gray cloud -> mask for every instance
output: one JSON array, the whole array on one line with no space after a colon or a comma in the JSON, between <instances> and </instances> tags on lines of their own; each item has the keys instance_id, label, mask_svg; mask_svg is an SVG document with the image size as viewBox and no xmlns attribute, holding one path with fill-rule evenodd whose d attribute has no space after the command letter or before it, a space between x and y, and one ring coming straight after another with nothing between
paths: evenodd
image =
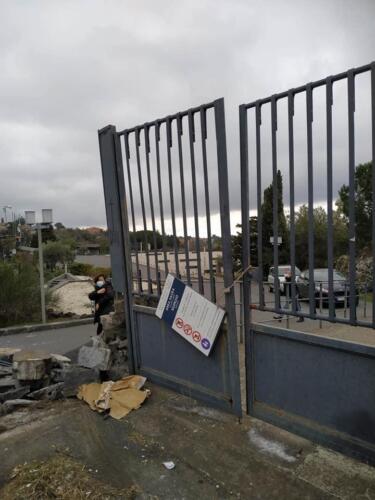
<instances>
[{"instance_id":1,"label":"gray cloud","mask_svg":"<svg viewBox=\"0 0 375 500\"><path fill-rule=\"evenodd\" d=\"M375 34L373 27L375 4L372 0L354 2L346 0L325 1L239 1L235 2L212 0L190 1L106 1L3 1L0 5L0 62L2 70L0 80L0 204L10 204L19 209L54 207L55 219L70 225L106 225L97 140L97 129L109 123L115 123L120 129L225 96L231 203L233 209L239 209L238 105L368 62L374 58ZM368 148L368 129L366 114L367 92L365 83L358 96L358 160L366 161ZM337 114L338 135L334 157L337 162L336 186L346 180L345 108ZM315 126L318 173L315 188L317 200L325 198L323 121ZM304 144L303 126L296 137L296 148L301 150L297 176L303 199L304 168L303 164ZM287 170L286 148L283 144L282 119L280 125L280 167ZM269 171L269 144L265 141L264 169ZM214 208L218 206L214 190L212 199ZM264 183L271 179L265 172Z\"/></svg>"}]
</instances>

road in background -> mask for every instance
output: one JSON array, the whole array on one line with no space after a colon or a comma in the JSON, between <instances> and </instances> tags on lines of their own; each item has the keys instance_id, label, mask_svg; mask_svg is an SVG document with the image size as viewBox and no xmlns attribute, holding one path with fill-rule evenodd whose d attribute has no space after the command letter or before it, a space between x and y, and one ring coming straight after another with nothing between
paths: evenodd
<instances>
[{"instance_id":1,"label":"road in background","mask_svg":"<svg viewBox=\"0 0 375 500\"><path fill-rule=\"evenodd\" d=\"M96 334L96 329L93 324L86 324L77 326L33 332L21 334L17 334L0 337L0 347L15 347L25 349L40 350L57 354L65 354L76 349L90 341L90 337Z\"/></svg>"}]
</instances>

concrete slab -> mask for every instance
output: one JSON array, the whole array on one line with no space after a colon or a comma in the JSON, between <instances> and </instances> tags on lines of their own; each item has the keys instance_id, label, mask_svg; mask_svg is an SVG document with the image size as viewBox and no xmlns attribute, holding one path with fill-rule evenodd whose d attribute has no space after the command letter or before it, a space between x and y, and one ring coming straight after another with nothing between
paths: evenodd
<instances>
[{"instance_id":1,"label":"concrete slab","mask_svg":"<svg viewBox=\"0 0 375 500\"><path fill-rule=\"evenodd\" d=\"M153 393L142 408L133 412L124 420L105 419L82 403L75 400L49 403L42 412L39 408L24 410L16 423L17 413L1 418L0 451L2 462L0 469L0 485L6 481L14 465L35 459L44 460L61 451L78 460L104 481L119 487L128 487L135 483L141 492L137 498L233 499L321 500L330 499L375 498L375 469L336 453L321 448L308 441L246 416L240 424L234 417L201 405L187 397L147 384ZM175 462L174 470L166 470L162 463L167 461Z\"/></svg>"},{"instance_id":2,"label":"concrete slab","mask_svg":"<svg viewBox=\"0 0 375 500\"><path fill-rule=\"evenodd\" d=\"M110 349L99 347L82 346L79 351L78 358L78 365L88 368L96 368L102 370L108 370L110 363L110 357L111 353Z\"/></svg>"}]
</instances>

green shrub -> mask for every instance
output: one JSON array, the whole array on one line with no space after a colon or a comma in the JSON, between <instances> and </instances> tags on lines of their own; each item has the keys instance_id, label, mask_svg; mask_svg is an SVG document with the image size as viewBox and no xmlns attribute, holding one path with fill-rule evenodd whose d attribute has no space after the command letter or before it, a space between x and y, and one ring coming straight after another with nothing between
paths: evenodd
<instances>
[{"instance_id":1,"label":"green shrub","mask_svg":"<svg viewBox=\"0 0 375 500\"><path fill-rule=\"evenodd\" d=\"M69 272L74 275L91 276L93 272L94 267L90 264L78 262L74 262L69 265Z\"/></svg>"},{"instance_id":2,"label":"green shrub","mask_svg":"<svg viewBox=\"0 0 375 500\"><path fill-rule=\"evenodd\" d=\"M30 262L16 261L9 263L0 263L0 281L2 285L0 288L0 327L37 321L41 317L40 304L40 298L39 275L38 271Z\"/></svg>"}]
</instances>

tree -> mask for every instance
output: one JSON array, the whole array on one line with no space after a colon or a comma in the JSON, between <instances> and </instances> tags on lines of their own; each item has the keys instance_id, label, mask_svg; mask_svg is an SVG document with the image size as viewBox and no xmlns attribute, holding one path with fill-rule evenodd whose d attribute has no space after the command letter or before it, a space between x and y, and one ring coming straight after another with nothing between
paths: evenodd
<instances>
[{"instance_id":1,"label":"tree","mask_svg":"<svg viewBox=\"0 0 375 500\"><path fill-rule=\"evenodd\" d=\"M237 223L236 227L240 230L238 230L236 235L232 236L232 245L233 267L234 271L236 272L242 269L242 225ZM252 266L258 266L258 260L257 243L258 239L257 226L257 218L258 217L254 216L249 218L250 236L250 262Z\"/></svg>"},{"instance_id":2,"label":"tree","mask_svg":"<svg viewBox=\"0 0 375 500\"><path fill-rule=\"evenodd\" d=\"M322 207L315 207L313 211L314 252L314 268L327 267L328 252L327 237L328 220L326 210ZM302 269L308 268L308 237L309 233L308 216L308 207L303 204L295 215L296 249L296 264ZM334 262L340 256L347 251L347 226L343 218L338 211L333 211L333 246Z\"/></svg>"},{"instance_id":3,"label":"tree","mask_svg":"<svg viewBox=\"0 0 375 500\"><path fill-rule=\"evenodd\" d=\"M64 244L58 241L51 241L43 245L44 260L47 266L51 270L55 270L57 263L66 264L73 262L74 258L74 254L70 246Z\"/></svg>"},{"instance_id":4,"label":"tree","mask_svg":"<svg viewBox=\"0 0 375 500\"><path fill-rule=\"evenodd\" d=\"M264 191L263 202L261 207L262 227L262 246L263 270L265 277L268 273L268 271L273 262L273 245L269 239L274 236L273 231L273 182ZM289 236L287 223L287 219L284 212L283 195L283 185L282 174L278 170L276 178L277 200L278 228L278 234L282 239L282 244L279 249L279 264L289 263ZM257 266L259 257L257 250L258 240L257 217L249 217L250 231L250 261L253 266ZM236 235L232 236L233 264L234 270L236 271L242 268L242 225L236 225L241 231L237 231Z\"/></svg>"},{"instance_id":5,"label":"tree","mask_svg":"<svg viewBox=\"0 0 375 500\"><path fill-rule=\"evenodd\" d=\"M20 260L13 260L12 262L0 263L0 281L5 285L0 288L0 327L34 321L40 318L40 300L39 277L37 269L30 263Z\"/></svg>"},{"instance_id":6,"label":"tree","mask_svg":"<svg viewBox=\"0 0 375 500\"><path fill-rule=\"evenodd\" d=\"M356 240L358 250L362 250L370 244L370 230L372 223L372 162L360 164L356 167L354 184L355 190L355 196L354 200L355 206ZM349 219L349 185L343 185L339 191L339 198L336 203L339 210L345 217L348 224Z\"/></svg>"},{"instance_id":7,"label":"tree","mask_svg":"<svg viewBox=\"0 0 375 500\"><path fill-rule=\"evenodd\" d=\"M47 243L49 241L56 241L56 235L54 229L52 225L49 225L51 226L42 229L42 241L43 243ZM37 232L35 231L32 236L30 246L34 248L38 248L38 239Z\"/></svg>"},{"instance_id":8,"label":"tree","mask_svg":"<svg viewBox=\"0 0 375 500\"><path fill-rule=\"evenodd\" d=\"M274 237L273 230L273 182L264 191L262 210L262 236L263 258L263 264L264 274L267 275L269 268L273 262L273 245L270 241L270 237ZM278 236L282 238L282 243L279 249L279 262L280 264L289 262L289 237L287 225L287 220L284 212L283 195L283 181L281 172L278 169L276 178L277 200L278 232Z\"/></svg>"}]
</instances>

